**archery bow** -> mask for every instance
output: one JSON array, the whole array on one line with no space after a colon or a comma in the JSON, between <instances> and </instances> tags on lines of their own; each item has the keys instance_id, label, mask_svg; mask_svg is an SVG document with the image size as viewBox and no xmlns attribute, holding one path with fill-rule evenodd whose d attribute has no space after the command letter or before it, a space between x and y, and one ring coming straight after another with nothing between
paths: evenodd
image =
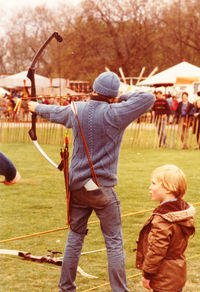
<instances>
[{"instance_id":1,"label":"archery bow","mask_svg":"<svg viewBox=\"0 0 200 292\"><path fill-rule=\"evenodd\" d=\"M49 253L50 251L50 254L42 256L37 256L33 255L29 252L27 252L15 250L0 249L0 254L5 255L11 255L18 256L26 260L42 263L47 263L56 265L61 266L62 264L63 257L55 257L56 254L61 254L60 252L48 250ZM83 277L97 279L98 277L87 273L79 266L78 265L77 270ZM97 250L100 251L102 250ZM93 252L95 252L94 250Z\"/></svg>"},{"instance_id":2,"label":"archery bow","mask_svg":"<svg viewBox=\"0 0 200 292\"><path fill-rule=\"evenodd\" d=\"M35 55L35 56L28 70L27 77L30 79L31 83L31 94L32 100L36 100L36 93L35 78L34 73L35 75L35 65L41 54L50 41L54 38L59 42L62 42L63 39L62 38L58 33L59 32L54 32L45 42L40 48ZM56 168L59 170L63 170L62 169L61 165L57 165L57 164L53 162L43 150L37 141L36 128L36 113L32 113L32 126L30 130L29 131L29 135L31 139L35 146L42 155L44 156L46 160Z\"/></svg>"}]
</instances>

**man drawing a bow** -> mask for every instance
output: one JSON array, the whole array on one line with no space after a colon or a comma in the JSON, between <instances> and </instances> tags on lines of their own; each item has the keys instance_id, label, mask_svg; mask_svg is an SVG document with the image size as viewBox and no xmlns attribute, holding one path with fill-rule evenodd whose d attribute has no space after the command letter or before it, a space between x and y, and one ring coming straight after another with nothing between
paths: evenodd
<instances>
[{"instance_id":1,"label":"man drawing a bow","mask_svg":"<svg viewBox=\"0 0 200 292\"><path fill-rule=\"evenodd\" d=\"M109 280L113 292L124 292L129 291L126 283L125 262L123 247L123 239L121 227L121 219L120 202L118 197L114 188L117 184L117 169L120 147L124 131L130 123L148 110L154 102L154 97L151 93L143 92L130 92L119 97L116 103L116 97L118 97L120 82L119 76L112 72L104 72L97 77L93 85L93 94L88 102L77 102L74 106L70 105L64 106L44 105L31 101L29 103L29 110L41 116L46 119L63 125L67 128L72 128L73 132L73 150L69 172L69 185L71 194L70 211L70 229L64 255L59 286L61 292L71 291L76 291L75 279L79 259L85 235L87 234L87 223L93 209L99 219L107 250ZM94 182L88 157L91 158L92 163L97 180ZM102 197L106 199L100 204L98 204L98 197L100 201ZM84 137L82 136L80 128L81 127ZM101 192L97 191L101 188ZM86 147L84 144L85 139Z\"/></svg>"}]
</instances>

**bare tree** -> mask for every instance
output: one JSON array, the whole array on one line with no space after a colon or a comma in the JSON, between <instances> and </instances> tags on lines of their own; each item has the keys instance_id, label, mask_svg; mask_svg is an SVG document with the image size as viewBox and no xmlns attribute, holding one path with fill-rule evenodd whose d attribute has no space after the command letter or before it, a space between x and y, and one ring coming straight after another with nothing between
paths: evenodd
<instances>
[{"instance_id":1,"label":"bare tree","mask_svg":"<svg viewBox=\"0 0 200 292\"><path fill-rule=\"evenodd\" d=\"M200 31L199 27L200 5L199 0L175 0L169 4L161 0L85 0L75 9L69 2L63 0L58 8L54 11L44 6L39 6L34 9L27 9L16 13L7 21L6 36L1 42L0 59L0 67L1 73L15 73L28 68L35 53L54 30L59 32L63 38L63 42L59 44L53 41L48 45L37 66L37 72L49 77L63 77L67 79L92 80L107 67L117 73L122 66L125 76L138 76L142 68L146 67L145 74L150 73L156 65L160 71L185 59L200 66Z\"/></svg>"}]
</instances>

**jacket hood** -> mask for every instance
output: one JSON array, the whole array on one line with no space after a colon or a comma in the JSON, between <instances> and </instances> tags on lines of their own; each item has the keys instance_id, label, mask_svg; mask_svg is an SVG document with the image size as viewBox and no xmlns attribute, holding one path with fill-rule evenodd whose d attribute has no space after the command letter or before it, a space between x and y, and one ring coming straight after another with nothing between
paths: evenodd
<instances>
[{"instance_id":1,"label":"jacket hood","mask_svg":"<svg viewBox=\"0 0 200 292\"><path fill-rule=\"evenodd\" d=\"M159 206L154 210L153 215L158 215L162 217L166 220L172 223L175 222L180 225L184 233L190 235L194 233L194 221L195 209L192 205L188 203L183 200L176 200L178 201L173 201L164 203L164 204Z\"/></svg>"}]
</instances>

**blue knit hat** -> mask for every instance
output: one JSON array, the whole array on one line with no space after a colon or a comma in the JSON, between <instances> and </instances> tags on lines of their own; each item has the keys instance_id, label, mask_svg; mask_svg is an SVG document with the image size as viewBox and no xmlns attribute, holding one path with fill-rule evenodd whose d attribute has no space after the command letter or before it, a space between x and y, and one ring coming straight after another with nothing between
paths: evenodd
<instances>
[{"instance_id":1,"label":"blue knit hat","mask_svg":"<svg viewBox=\"0 0 200 292\"><path fill-rule=\"evenodd\" d=\"M118 95L119 88L120 84L120 80L118 76L114 72L108 71L110 72L105 72L100 74L96 79L94 82L93 86L93 90L100 94L104 96L111 97L117 97Z\"/></svg>"}]
</instances>

